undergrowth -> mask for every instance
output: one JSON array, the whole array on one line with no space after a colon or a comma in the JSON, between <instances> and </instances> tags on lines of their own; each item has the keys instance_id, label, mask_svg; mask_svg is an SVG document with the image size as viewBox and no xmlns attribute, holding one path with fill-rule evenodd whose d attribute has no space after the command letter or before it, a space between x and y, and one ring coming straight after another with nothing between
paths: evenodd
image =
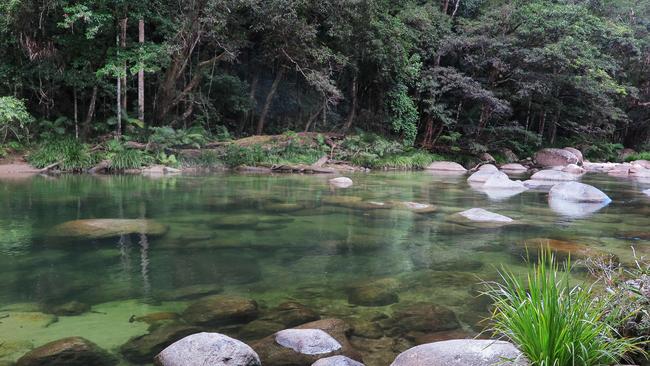
<instances>
[{"instance_id":1,"label":"undergrowth","mask_svg":"<svg viewBox=\"0 0 650 366\"><path fill-rule=\"evenodd\" d=\"M68 171L81 171L89 168L95 165L100 160L98 154L92 152L88 145L82 143L72 138L67 139L48 141L39 146L33 153L29 154L28 159L30 164L38 168L43 168L52 164L58 163L60 169Z\"/></svg>"}]
</instances>

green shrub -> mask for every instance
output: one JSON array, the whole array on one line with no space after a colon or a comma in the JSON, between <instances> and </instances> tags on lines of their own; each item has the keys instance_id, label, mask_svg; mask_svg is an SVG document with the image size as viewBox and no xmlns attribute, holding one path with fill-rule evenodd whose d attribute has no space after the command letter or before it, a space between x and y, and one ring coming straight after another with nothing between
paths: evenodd
<instances>
[{"instance_id":1,"label":"green shrub","mask_svg":"<svg viewBox=\"0 0 650 366\"><path fill-rule=\"evenodd\" d=\"M434 161L440 161L444 159L441 156L423 151L414 150L405 153L386 156L375 161L368 167L383 169L423 169Z\"/></svg>"},{"instance_id":2,"label":"green shrub","mask_svg":"<svg viewBox=\"0 0 650 366\"><path fill-rule=\"evenodd\" d=\"M650 160L650 152L640 152L629 156L624 160L628 162L629 162L637 160Z\"/></svg>"},{"instance_id":3,"label":"green shrub","mask_svg":"<svg viewBox=\"0 0 650 366\"><path fill-rule=\"evenodd\" d=\"M146 152L142 150L132 149L125 147L119 140L110 140L106 143L107 147L107 151L104 158L110 161L110 169L117 170L136 169L150 164L154 162L154 159Z\"/></svg>"},{"instance_id":4,"label":"green shrub","mask_svg":"<svg viewBox=\"0 0 650 366\"><path fill-rule=\"evenodd\" d=\"M152 132L149 138L149 143L154 146L159 150L164 150L165 148L178 147L186 147L199 148L207 143L209 135L207 131L200 126L194 126L186 130L180 129L175 129L171 127L151 127Z\"/></svg>"},{"instance_id":5,"label":"green shrub","mask_svg":"<svg viewBox=\"0 0 650 366\"><path fill-rule=\"evenodd\" d=\"M28 126L34 121L34 119L27 110L24 101L23 101L11 96L7 96L3 97L0 97L0 143L4 143L9 135L13 135L18 140L26 139L29 134Z\"/></svg>"},{"instance_id":6,"label":"green shrub","mask_svg":"<svg viewBox=\"0 0 650 366\"><path fill-rule=\"evenodd\" d=\"M234 144L229 144L223 157L224 162L228 167L249 166L256 166L267 159L267 154L260 145L255 145L248 147L244 147Z\"/></svg>"},{"instance_id":7,"label":"green shrub","mask_svg":"<svg viewBox=\"0 0 650 366\"><path fill-rule=\"evenodd\" d=\"M618 143L600 142L594 142L586 146L583 152L585 157L586 158L593 161L617 161L619 152L625 147L623 145Z\"/></svg>"},{"instance_id":8,"label":"green shrub","mask_svg":"<svg viewBox=\"0 0 650 366\"><path fill-rule=\"evenodd\" d=\"M28 156L29 163L38 168L42 168L55 163L59 163L59 168L68 171L80 171L94 166L98 162L99 157L91 152L89 147L75 139L69 138L60 140L50 141L43 144L38 149Z\"/></svg>"},{"instance_id":9,"label":"green shrub","mask_svg":"<svg viewBox=\"0 0 650 366\"><path fill-rule=\"evenodd\" d=\"M639 350L639 340L621 337L610 323L611 319L607 317L607 303L609 299L596 297L590 288L570 285L570 262L566 261L566 271L562 271L552 254L547 250L540 253L537 264L532 267L524 281L511 272L504 270L500 272L502 282L487 283L486 293L494 302L494 309L492 319L495 334L504 336L516 345L529 359L533 365L546 366L580 365L585 366L614 364L627 357L630 352Z\"/></svg>"},{"instance_id":10,"label":"green shrub","mask_svg":"<svg viewBox=\"0 0 650 366\"><path fill-rule=\"evenodd\" d=\"M167 154L164 152L159 152L156 156L155 160L159 163L166 166L175 167L179 167L180 163L179 162L174 154Z\"/></svg>"}]
</instances>

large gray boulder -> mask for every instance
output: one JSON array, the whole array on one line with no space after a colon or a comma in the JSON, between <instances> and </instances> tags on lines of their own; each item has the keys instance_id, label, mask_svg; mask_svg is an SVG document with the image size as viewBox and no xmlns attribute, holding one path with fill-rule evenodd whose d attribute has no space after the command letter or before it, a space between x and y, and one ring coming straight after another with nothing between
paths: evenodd
<instances>
[{"instance_id":1,"label":"large gray boulder","mask_svg":"<svg viewBox=\"0 0 650 366\"><path fill-rule=\"evenodd\" d=\"M549 200L560 200L572 202L597 203L608 203L612 201L607 195L595 187L585 184L577 182L563 182L553 186L549 192Z\"/></svg>"},{"instance_id":2,"label":"large gray boulder","mask_svg":"<svg viewBox=\"0 0 650 366\"><path fill-rule=\"evenodd\" d=\"M493 174L498 173L498 168L491 164L487 164L481 166L478 170L470 176L467 180L470 183L485 183Z\"/></svg>"},{"instance_id":3,"label":"large gray boulder","mask_svg":"<svg viewBox=\"0 0 650 366\"><path fill-rule=\"evenodd\" d=\"M296 352L307 355L315 355L326 354L338 351L343 347L337 340L321 329L287 329L277 332L275 335L275 341L280 345L286 348L289 348Z\"/></svg>"},{"instance_id":4,"label":"large gray boulder","mask_svg":"<svg viewBox=\"0 0 650 366\"><path fill-rule=\"evenodd\" d=\"M51 342L36 348L22 356L16 363L16 366L87 366L91 365L96 366L111 366L116 364L117 360L95 344L86 339L79 337L68 337Z\"/></svg>"},{"instance_id":5,"label":"large gray boulder","mask_svg":"<svg viewBox=\"0 0 650 366\"><path fill-rule=\"evenodd\" d=\"M584 159L583 155L581 151L575 148L571 147L566 147L562 150L565 150L571 153L576 156L577 159L578 157L578 164L582 164L584 160Z\"/></svg>"},{"instance_id":6,"label":"large gray boulder","mask_svg":"<svg viewBox=\"0 0 650 366\"><path fill-rule=\"evenodd\" d=\"M541 150L536 153L534 159L537 164L544 167L565 166L571 164L578 164L579 160L573 153L564 149L547 148Z\"/></svg>"},{"instance_id":7,"label":"large gray boulder","mask_svg":"<svg viewBox=\"0 0 650 366\"><path fill-rule=\"evenodd\" d=\"M312 366L365 366L361 363L344 356L338 355L339 356L334 356L321 359L312 364Z\"/></svg>"},{"instance_id":8,"label":"large gray boulder","mask_svg":"<svg viewBox=\"0 0 650 366\"><path fill-rule=\"evenodd\" d=\"M398 355L391 366L490 366L498 365L505 366L521 366L528 365L527 361L520 351L513 345L509 342L488 340L461 339L430 343L414 347Z\"/></svg>"},{"instance_id":9,"label":"large gray boulder","mask_svg":"<svg viewBox=\"0 0 650 366\"><path fill-rule=\"evenodd\" d=\"M426 170L449 171L462 172L466 172L467 170L461 165L455 162L441 161L437 162L434 162L429 165L425 168Z\"/></svg>"},{"instance_id":10,"label":"large gray boulder","mask_svg":"<svg viewBox=\"0 0 650 366\"><path fill-rule=\"evenodd\" d=\"M218 333L212 333L203 332L190 335L172 344L159 353L154 359L155 366L192 366L199 365L222 366L262 366L259 357L252 348L240 341Z\"/></svg>"}]
</instances>

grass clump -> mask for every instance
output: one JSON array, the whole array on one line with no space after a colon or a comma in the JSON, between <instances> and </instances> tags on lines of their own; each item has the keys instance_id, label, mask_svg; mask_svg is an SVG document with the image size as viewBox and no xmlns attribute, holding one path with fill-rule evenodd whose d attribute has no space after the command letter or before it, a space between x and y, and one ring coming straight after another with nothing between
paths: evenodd
<instances>
[{"instance_id":1,"label":"grass clump","mask_svg":"<svg viewBox=\"0 0 650 366\"><path fill-rule=\"evenodd\" d=\"M133 149L125 147L122 143L116 140L109 140L107 143L107 151L104 158L110 161L110 169L120 171L130 169L137 169L152 163L154 159L146 152L142 150Z\"/></svg>"},{"instance_id":2,"label":"grass clump","mask_svg":"<svg viewBox=\"0 0 650 366\"><path fill-rule=\"evenodd\" d=\"M61 170L78 172L91 167L95 165L98 160L98 156L91 151L89 146L71 138L67 139L48 141L37 148L33 153L28 156L28 160L30 164L38 168L43 168L53 164L58 163Z\"/></svg>"},{"instance_id":3,"label":"grass clump","mask_svg":"<svg viewBox=\"0 0 650 366\"><path fill-rule=\"evenodd\" d=\"M505 337L512 342L526 355L534 366L564 366L575 365L588 366L617 364L623 359L628 359L629 353L641 351L639 339L623 338L611 323L613 319L608 316L607 299L594 294L591 287L574 286L570 284L570 261L565 262L566 267L563 271L549 250L542 250L537 261L524 280L507 270L500 271L501 281L488 283L485 293L495 302L492 316L493 326L492 330L497 334Z\"/></svg>"}]
</instances>

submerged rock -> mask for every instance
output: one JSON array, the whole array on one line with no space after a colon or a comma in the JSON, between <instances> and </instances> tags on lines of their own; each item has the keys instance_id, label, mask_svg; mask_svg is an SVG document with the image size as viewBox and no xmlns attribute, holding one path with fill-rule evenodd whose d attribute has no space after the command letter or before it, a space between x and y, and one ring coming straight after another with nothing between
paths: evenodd
<instances>
[{"instance_id":1,"label":"submerged rock","mask_svg":"<svg viewBox=\"0 0 650 366\"><path fill-rule=\"evenodd\" d=\"M508 366L523 366L529 364L523 355L515 346L508 342L491 340L461 339L430 343L414 347L400 354L390 366L448 366L452 365L475 366L491 366L495 365Z\"/></svg>"},{"instance_id":2,"label":"submerged rock","mask_svg":"<svg viewBox=\"0 0 650 366\"><path fill-rule=\"evenodd\" d=\"M180 314L173 312L157 312L139 316L133 316L129 321L142 322L152 325L160 322L171 321L176 320L180 318Z\"/></svg>"},{"instance_id":3,"label":"submerged rock","mask_svg":"<svg viewBox=\"0 0 650 366\"><path fill-rule=\"evenodd\" d=\"M91 309L90 305L76 301L71 301L66 303L48 307L46 312L56 315L63 316L70 316L79 315L89 311Z\"/></svg>"},{"instance_id":4,"label":"submerged rock","mask_svg":"<svg viewBox=\"0 0 650 366\"><path fill-rule=\"evenodd\" d=\"M548 148L540 150L536 153L534 159L536 163L540 165L545 167L564 166L571 164L578 164L579 160L573 153L564 149Z\"/></svg>"},{"instance_id":5,"label":"submerged rock","mask_svg":"<svg viewBox=\"0 0 650 366\"><path fill-rule=\"evenodd\" d=\"M560 200L574 202L597 203L608 203L612 201L607 195L598 189L589 185L577 182L563 182L565 183L560 183L552 187L549 193L549 200Z\"/></svg>"},{"instance_id":6,"label":"submerged rock","mask_svg":"<svg viewBox=\"0 0 650 366\"><path fill-rule=\"evenodd\" d=\"M295 301L289 301L280 304L277 308L273 310L271 317L281 323L286 327L291 327L306 323L313 321L319 320L320 316L314 311L308 308L302 304Z\"/></svg>"},{"instance_id":7,"label":"submerged rock","mask_svg":"<svg viewBox=\"0 0 650 366\"><path fill-rule=\"evenodd\" d=\"M16 366L87 366L91 365L96 366L111 366L116 364L117 360L107 352L88 340L80 337L68 337L51 342L36 348L24 355L17 361Z\"/></svg>"},{"instance_id":8,"label":"submerged rock","mask_svg":"<svg viewBox=\"0 0 650 366\"><path fill-rule=\"evenodd\" d=\"M352 186L353 182L350 178L346 177L336 177L338 178L333 178L329 180L329 184L337 188L347 188Z\"/></svg>"},{"instance_id":9,"label":"submerged rock","mask_svg":"<svg viewBox=\"0 0 650 366\"><path fill-rule=\"evenodd\" d=\"M186 310L182 313L182 318L192 324L207 326L217 326L246 323L256 318L258 314L258 307L256 302L252 300L236 296L222 295L213 295L198 300L188 306Z\"/></svg>"},{"instance_id":10,"label":"submerged rock","mask_svg":"<svg viewBox=\"0 0 650 366\"><path fill-rule=\"evenodd\" d=\"M409 210L415 213L425 214L429 213L433 213L437 211L437 207L433 205L424 203L413 202L407 201L406 202L402 201L398 201L396 202L392 202L390 203L392 206Z\"/></svg>"},{"instance_id":11,"label":"submerged rock","mask_svg":"<svg viewBox=\"0 0 650 366\"><path fill-rule=\"evenodd\" d=\"M205 284L201 284L186 286L169 290L162 291L157 294L157 298L158 297L165 300L189 300L207 296L210 295L220 293L223 289L222 285L218 284L210 283Z\"/></svg>"},{"instance_id":12,"label":"submerged rock","mask_svg":"<svg viewBox=\"0 0 650 366\"><path fill-rule=\"evenodd\" d=\"M256 340L268 336L286 328L283 324L273 320L261 319L256 319L244 325L240 330L238 334L238 338L245 340Z\"/></svg>"},{"instance_id":13,"label":"submerged rock","mask_svg":"<svg viewBox=\"0 0 650 366\"><path fill-rule=\"evenodd\" d=\"M221 366L261 366L260 358L252 348L240 341L218 333L212 333L202 332L187 336L175 342L163 350L155 357L154 362L155 366L185 366L198 365Z\"/></svg>"},{"instance_id":14,"label":"submerged rock","mask_svg":"<svg viewBox=\"0 0 650 366\"><path fill-rule=\"evenodd\" d=\"M400 300L396 291L399 285L398 281L392 278L383 278L385 279L374 280L351 287L348 291L348 302L352 304L364 306L383 306L395 303Z\"/></svg>"},{"instance_id":15,"label":"submerged rock","mask_svg":"<svg viewBox=\"0 0 650 366\"><path fill-rule=\"evenodd\" d=\"M515 221L509 217L494 213L481 208L473 208L462 212L451 215L447 220L458 224L486 228L495 228L514 223Z\"/></svg>"},{"instance_id":16,"label":"submerged rock","mask_svg":"<svg viewBox=\"0 0 650 366\"><path fill-rule=\"evenodd\" d=\"M587 245L573 241L569 241L546 238L531 238L518 243L516 246L516 254L523 256L529 255L535 259L540 250L544 250L547 248L557 255L558 258L562 260L570 256L574 259L599 258L610 257L610 254L604 251L594 248L592 248Z\"/></svg>"},{"instance_id":17,"label":"submerged rock","mask_svg":"<svg viewBox=\"0 0 650 366\"><path fill-rule=\"evenodd\" d=\"M343 355L359 361L360 356L348 341L347 335L352 331L348 324L339 319L323 319L296 327L291 330L308 330L308 332L284 332L279 341L275 334L255 342L251 346L259 355L263 365L268 366L309 366L319 359L339 355ZM304 350L312 353L303 353L298 350ZM326 350L331 350L324 353L314 353ZM328 338L320 332L313 332L319 330L326 334ZM288 346L283 346L278 342L281 342Z\"/></svg>"},{"instance_id":18,"label":"submerged rock","mask_svg":"<svg viewBox=\"0 0 650 366\"><path fill-rule=\"evenodd\" d=\"M55 237L61 237L81 239L98 239L114 237L122 235L134 234L159 235L165 234L167 230L167 226L150 219L87 219L83 220L77 220L65 222L54 227L50 232L50 236Z\"/></svg>"},{"instance_id":19,"label":"submerged rock","mask_svg":"<svg viewBox=\"0 0 650 366\"><path fill-rule=\"evenodd\" d=\"M433 162L424 169L429 170L448 171L465 172L467 171L463 166L455 162L440 161L438 162Z\"/></svg>"},{"instance_id":20,"label":"submerged rock","mask_svg":"<svg viewBox=\"0 0 650 366\"><path fill-rule=\"evenodd\" d=\"M422 303L414 303L402 305L395 305L392 321L395 327L400 329L404 332L416 331L423 332L436 332L456 329L460 327L459 323L454 312L449 308L439 305L424 302Z\"/></svg>"},{"instance_id":21,"label":"submerged rock","mask_svg":"<svg viewBox=\"0 0 650 366\"><path fill-rule=\"evenodd\" d=\"M548 169L550 170L542 170L533 174L530 178L530 180L543 181L555 181L559 182L564 181L573 181L578 179L580 176L562 171Z\"/></svg>"},{"instance_id":22,"label":"submerged rock","mask_svg":"<svg viewBox=\"0 0 650 366\"><path fill-rule=\"evenodd\" d=\"M559 199L549 199L549 206L551 210L558 214L569 218L578 219L589 217L608 205L609 202L592 203L580 202L576 202Z\"/></svg>"},{"instance_id":23,"label":"submerged rock","mask_svg":"<svg viewBox=\"0 0 650 366\"><path fill-rule=\"evenodd\" d=\"M361 197L353 196L328 196L323 199L323 203L330 205L348 208L353 209L364 210L385 209L389 209L393 207L391 203L375 201L364 201Z\"/></svg>"},{"instance_id":24,"label":"submerged rock","mask_svg":"<svg viewBox=\"0 0 650 366\"><path fill-rule=\"evenodd\" d=\"M155 355L174 342L188 335L199 332L200 328L183 324L169 324L158 327L150 333L132 338L120 347L121 354L128 360L134 363L149 363Z\"/></svg>"},{"instance_id":25,"label":"submerged rock","mask_svg":"<svg viewBox=\"0 0 650 366\"><path fill-rule=\"evenodd\" d=\"M312 366L365 366L361 363L344 356L338 356L334 356L321 359L312 364Z\"/></svg>"}]
</instances>

